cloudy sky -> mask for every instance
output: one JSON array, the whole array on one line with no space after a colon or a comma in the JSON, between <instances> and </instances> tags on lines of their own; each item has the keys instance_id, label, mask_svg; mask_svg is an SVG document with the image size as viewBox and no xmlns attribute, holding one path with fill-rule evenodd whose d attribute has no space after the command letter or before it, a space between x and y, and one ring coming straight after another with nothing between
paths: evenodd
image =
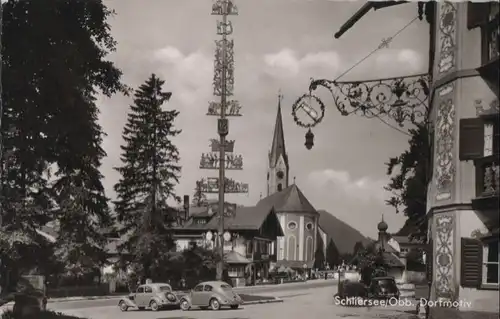
<instances>
[{"instance_id":1,"label":"cloudy sky","mask_svg":"<svg viewBox=\"0 0 500 319\"><path fill-rule=\"evenodd\" d=\"M385 163L390 156L399 155L407 146L408 137L376 120L369 120L356 116L342 117L333 106L333 100L325 99L327 110L324 121L314 129L316 146L309 152L304 147L304 130L294 123L291 114L292 103L306 91L310 77L333 79L377 47L382 39L390 37L417 15L417 5L411 3L369 13L340 39L334 39L333 34L361 6L362 2L337 2L325 0L235 0L241 14L233 18L236 68L235 98L243 105L243 117L232 119L228 139L236 139L235 152L244 155L244 171L229 172L227 176L250 184L249 195L228 195L230 201L252 206L266 190L267 154L271 144L279 91L285 96L282 102L286 146L290 161L290 183L296 176L296 183L317 209L325 209L370 237L376 237L376 224L384 213L390 231L397 231L404 222L404 217L397 214L383 202L389 196L382 188L387 182ZM124 81L135 89L153 72L167 81L165 88L174 93L167 107L180 110L177 125L183 132L176 141L182 157L182 179L177 189L179 195L192 195L196 180L207 176L216 176L216 171L198 170L201 153L209 150L209 138L216 138L216 118L205 116L209 102L212 98L213 56L217 17L211 15L211 0L107 0L107 5L116 11L116 16L111 19L112 33L118 43L117 50L110 57L124 73ZM425 22L417 20L392 42L391 47L379 51L345 76L342 80L360 80L423 73L427 69L428 28ZM102 167L108 196L114 198L113 186L119 178L113 168L119 165L121 134L131 100L122 96L115 96L110 99L101 99L101 122L108 135L103 144L108 155Z\"/></svg>"}]
</instances>

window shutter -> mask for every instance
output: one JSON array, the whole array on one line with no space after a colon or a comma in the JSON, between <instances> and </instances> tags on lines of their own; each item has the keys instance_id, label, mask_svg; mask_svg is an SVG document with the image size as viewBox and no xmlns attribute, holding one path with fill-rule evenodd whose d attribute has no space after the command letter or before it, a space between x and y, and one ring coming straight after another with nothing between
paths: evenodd
<instances>
[{"instance_id":1,"label":"window shutter","mask_svg":"<svg viewBox=\"0 0 500 319\"><path fill-rule=\"evenodd\" d=\"M481 285L482 277L482 251L483 249L482 244L479 240L470 238L461 238L461 287L476 288Z\"/></svg>"},{"instance_id":2,"label":"window shutter","mask_svg":"<svg viewBox=\"0 0 500 319\"><path fill-rule=\"evenodd\" d=\"M495 119L493 127L493 153L494 155L498 155L500 154L499 150L500 144L500 127L498 115Z\"/></svg>"},{"instance_id":3,"label":"window shutter","mask_svg":"<svg viewBox=\"0 0 500 319\"><path fill-rule=\"evenodd\" d=\"M472 160L483 157L484 151L484 123L482 119L478 118L471 118L467 119L460 119L459 144L459 159L462 161Z\"/></svg>"},{"instance_id":4,"label":"window shutter","mask_svg":"<svg viewBox=\"0 0 500 319\"><path fill-rule=\"evenodd\" d=\"M481 3L469 2L467 4L467 28L472 29L481 26L488 22L489 4L488 2Z\"/></svg>"}]
</instances>

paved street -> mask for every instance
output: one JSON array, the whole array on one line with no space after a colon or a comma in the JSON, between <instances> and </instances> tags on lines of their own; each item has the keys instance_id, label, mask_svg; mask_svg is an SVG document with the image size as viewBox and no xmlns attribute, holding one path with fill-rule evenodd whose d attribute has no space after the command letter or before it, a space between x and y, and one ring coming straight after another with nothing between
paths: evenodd
<instances>
[{"instance_id":1,"label":"paved street","mask_svg":"<svg viewBox=\"0 0 500 319\"><path fill-rule=\"evenodd\" d=\"M335 289L337 282L336 280L315 280L313 281L309 281L305 283L289 283L281 285L259 286L239 288L236 288L235 291L242 294L258 294L260 295L271 294L276 296L280 296L291 291L312 289L322 287L333 287L330 289ZM65 301L61 302L56 301L52 302L49 298L49 305L58 309L70 309L93 308L112 306L116 306L118 300L115 298L112 299L96 300Z\"/></svg>"},{"instance_id":2,"label":"paved street","mask_svg":"<svg viewBox=\"0 0 500 319\"><path fill-rule=\"evenodd\" d=\"M356 318L362 319L381 318L390 319L394 318L403 319L411 319L415 317L405 312L413 309L401 307L374 308L350 307L344 307L334 304L333 295L336 291L336 287L319 287L321 288L303 289L272 294L283 299L282 303L261 304L244 306L240 309L215 311L203 310L193 310L186 312L178 310L168 310L157 312L132 310L124 313L120 312L116 305L99 306L74 309L60 309L64 303L50 305L51 310L61 311L67 314L75 315L90 319L112 319L116 318L127 319L230 319L261 319L272 318L295 319ZM263 293L260 295L272 295L269 293Z\"/></svg>"}]
</instances>

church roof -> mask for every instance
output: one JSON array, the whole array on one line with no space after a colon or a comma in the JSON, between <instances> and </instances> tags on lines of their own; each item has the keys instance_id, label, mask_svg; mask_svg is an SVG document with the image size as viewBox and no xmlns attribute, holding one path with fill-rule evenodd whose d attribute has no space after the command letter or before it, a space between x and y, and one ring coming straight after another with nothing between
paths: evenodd
<instances>
[{"instance_id":1,"label":"church roof","mask_svg":"<svg viewBox=\"0 0 500 319\"><path fill-rule=\"evenodd\" d=\"M275 167L281 155L282 155L286 165L288 165L288 159L285 147L284 131L283 128L282 115L280 101L281 103L281 96L280 96L275 126L274 129L273 141L269 155L270 167Z\"/></svg>"},{"instance_id":2,"label":"church roof","mask_svg":"<svg viewBox=\"0 0 500 319\"><path fill-rule=\"evenodd\" d=\"M276 212L301 212L316 213L318 214L316 209L312 205L301 191L295 183L281 191L273 194L260 200L256 207L273 207Z\"/></svg>"}]
</instances>

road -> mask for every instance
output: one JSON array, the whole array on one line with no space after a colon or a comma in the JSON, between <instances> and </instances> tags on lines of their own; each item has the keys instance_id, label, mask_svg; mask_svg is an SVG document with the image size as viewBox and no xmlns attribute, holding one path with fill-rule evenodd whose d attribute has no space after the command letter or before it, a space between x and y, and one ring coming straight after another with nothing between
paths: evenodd
<instances>
[{"instance_id":1,"label":"road","mask_svg":"<svg viewBox=\"0 0 500 319\"><path fill-rule=\"evenodd\" d=\"M337 281L331 280L316 280L314 281L310 281L306 283L292 283L280 285L263 286L261 287L257 286L241 288L236 288L235 291L243 294L271 294L276 296L280 296L285 292L310 289L322 287L336 287ZM58 302L59 301L51 302L49 298L49 307L54 307L58 309L69 309L94 308L112 306L116 306L119 300L114 298L113 299L93 300L68 301Z\"/></svg>"},{"instance_id":2,"label":"road","mask_svg":"<svg viewBox=\"0 0 500 319\"><path fill-rule=\"evenodd\" d=\"M305 319L345 318L368 319L411 319L416 317L408 313L412 307L346 307L335 304L333 297L337 287L318 287L320 288L299 289L292 291L284 291L280 293L261 293L267 295L275 295L283 299L282 303L261 304L244 306L237 310L222 310L218 311L202 310L192 310L185 312L178 310L168 310L157 312L131 310L127 312L120 312L116 305L101 305L76 309L59 309L63 303L49 305L50 309L77 316L90 319L112 319L116 318L125 319L268 319L280 318L287 319Z\"/></svg>"}]
</instances>

